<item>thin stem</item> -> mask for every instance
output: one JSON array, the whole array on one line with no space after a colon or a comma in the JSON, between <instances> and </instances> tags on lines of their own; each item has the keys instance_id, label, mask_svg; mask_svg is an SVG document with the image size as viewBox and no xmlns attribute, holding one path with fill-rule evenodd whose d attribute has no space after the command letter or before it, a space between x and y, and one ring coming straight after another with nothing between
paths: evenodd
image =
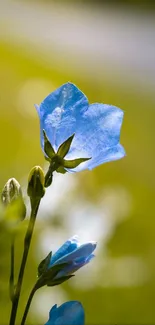
<instances>
[{"instance_id":1,"label":"thin stem","mask_svg":"<svg viewBox=\"0 0 155 325\"><path fill-rule=\"evenodd\" d=\"M45 176L45 187L49 187L50 186L52 182L53 174L50 167L49 168Z\"/></svg>"},{"instance_id":2,"label":"thin stem","mask_svg":"<svg viewBox=\"0 0 155 325\"><path fill-rule=\"evenodd\" d=\"M21 323L21 325L25 325L25 323L29 310L31 304L34 294L36 291L36 287L34 286L29 296L26 306L23 316Z\"/></svg>"},{"instance_id":3,"label":"thin stem","mask_svg":"<svg viewBox=\"0 0 155 325\"><path fill-rule=\"evenodd\" d=\"M10 319L10 325L15 325L15 323L17 312L19 300L20 297L23 280L24 273L28 255L32 237L33 232L36 218L40 202L40 198L37 202L31 202L31 207L32 207L30 219L27 231L25 236L24 245L24 250L22 259L21 263L20 272L19 270L18 280L14 297L12 304L12 307Z\"/></svg>"},{"instance_id":4,"label":"thin stem","mask_svg":"<svg viewBox=\"0 0 155 325\"><path fill-rule=\"evenodd\" d=\"M58 161L51 161L50 165L49 166L48 170L45 176L45 187L49 187L51 185L53 177L53 172L57 170L57 168L61 167L60 166Z\"/></svg>"},{"instance_id":5,"label":"thin stem","mask_svg":"<svg viewBox=\"0 0 155 325\"><path fill-rule=\"evenodd\" d=\"M15 252L15 241L14 234L11 239L10 257L10 272L9 287L10 297L10 299L13 303L14 295L14 268Z\"/></svg>"}]
</instances>

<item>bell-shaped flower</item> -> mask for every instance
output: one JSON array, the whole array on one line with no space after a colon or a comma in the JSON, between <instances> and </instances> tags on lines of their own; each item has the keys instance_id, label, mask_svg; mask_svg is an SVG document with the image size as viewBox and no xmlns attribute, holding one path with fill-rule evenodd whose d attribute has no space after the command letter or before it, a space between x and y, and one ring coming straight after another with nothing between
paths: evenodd
<instances>
[{"instance_id":1,"label":"bell-shaped flower","mask_svg":"<svg viewBox=\"0 0 155 325\"><path fill-rule=\"evenodd\" d=\"M44 325L84 325L85 319L84 311L83 307L81 303L77 301L70 301L62 304L61 306L57 307L57 305L54 305L50 311L49 315L49 319L47 323Z\"/></svg>"},{"instance_id":2,"label":"bell-shaped flower","mask_svg":"<svg viewBox=\"0 0 155 325\"><path fill-rule=\"evenodd\" d=\"M83 266L90 262L90 261L94 256L93 252L97 246L96 242L89 242L81 245L77 237L78 236L73 236L73 237L66 241L56 252L52 257L51 251L48 255L38 266L38 279L36 287L37 289L45 285L50 286L58 285L72 277L75 272Z\"/></svg>"},{"instance_id":3,"label":"bell-shaped flower","mask_svg":"<svg viewBox=\"0 0 155 325\"><path fill-rule=\"evenodd\" d=\"M59 271L55 278L56 279L73 274L76 271L83 266L90 262L90 260L95 256L92 254L96 247L96 242L89 242L81 245L79 241L77 236L73 236L73 237L66 241L59 249L51 258L49 262L48 268L50 268L54 266L55 265L59 264L68 263L67 264L63 269Z\"/></svg>"},{"instance_id":4,"label":"bell-shaped flower","mask_svg":"<svg viewBox=\"0 0 155 325\"><path fill-rule=\"evenodd\" d=\"M88 100L84 93L71 83L66 83L46 97L39 106L37 104L36 106L40 120L41 140L42 149L47 159L54 159L55 165L55 170L62 173L64 170L71 171L79 171L87 169L91 169L103 163L119 159L125 155L124 149L120 143L120 133L123 117L123 111L115 106L98 103L89 104Z\"/></svg>"}]
</instances>

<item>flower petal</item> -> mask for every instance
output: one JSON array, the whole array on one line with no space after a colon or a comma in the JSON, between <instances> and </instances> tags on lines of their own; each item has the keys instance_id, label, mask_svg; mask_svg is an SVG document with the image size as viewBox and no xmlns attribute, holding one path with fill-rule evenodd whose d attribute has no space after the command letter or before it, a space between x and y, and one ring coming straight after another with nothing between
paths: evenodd
<instances>
[{"instance_id":1,"label":"flower petal","mask_svg":"<svg viewBox=\"0 0 155 325\"><path fill-rule=\"evenodd\" d=\"M94 250L95 250L97 243L95 242L90 242L85 244L84 244L77 248L77 249L66 255L63 255L63 257L59 258L56 262L55 264L63 263L67 262L71 262L72 260L72 262L78 258L86 258L90 255L91 255Z\"/></svg>"},{"instance_id":2,"label":"flower petal","mask_svg":"<svg viewBox=\"0 0 155 325\"><path fill-rule=\"evenodd\" d=\"M54 147L56 149L75 132L76 125L80 123L81 119L81 115L87 110L89 104L87 98L74 84L70 83L66 83L46 97L37 109L39 115L40 121L41 134L41 138L42 150L43 148L43 141L42 130L44 129L51 143Z\"/></svg>"},{"instance_id":3,"label":"flower petal","mask_svg":"<svg viewBox=\"0 0 155 325\"><path fill-rule=\"evenodd\" d=\"M78 237L76 236L74 236L72 237L64 243L52 257L50 261L49 267L53 265L58 260L64 256L65 256L78 248L80 244L78 240Z\"/></svg>"},{"instance_id":4,"label":"flower petal","mask_svg":"<svg viewBox=\"0 0 155 325\"><path fill-rule=\"evenodd\" d=\"M104 150L104 149L99 152L97 156L93 156L93 158L85 162L80 164L79 166L74 169L67 169L67 171L74 172L78 172L87 169L91 170L92 169L104 163L120 159L126 155L125 151L122 145L121 144L117 144L116 146L108 148Z\"/></svg>"},{"instance_id":5,"label":"flower petal","mask_svg":"<svg viewBox=\"0 0 155 325\"><path fill-rule=\"evenodd\" d=\"M79 269L90 262L91 259L96 255L92 254L90 255L86 258L87 257L81 258L79 258L73 261L74 262L68 265L56 275L55 279L61 278L61 277L69 275L74 273Z\"/></svg>"},{"instance_id":6,"label":"flower petal","mask_svg":"<svg viewBox=\"0 0 155 325\"><path fill-rule=\"evenodd\" d=\"M89 165L86 167L90 170L97 166L98 166L104 163L112 161L117 160L125 156L126 154L124 149L122 145L121 144L117 144L117 145L113 147L107 148L107 150L103 151L91 160Z\"/></svg>"},{"instance_id":7,"label":"flower petal","mask_svg":"<svg viewBox=\"0 0 155 325\"><path fill-rule=\"evenodd\" d=\"M63 304L59 307L56 306L58 305L53 306L50 312L49 319L47 323L44 325L84 325L85 316L83 307L81 303L77 301L70 301Z\"/></svg>"},{"instance_id":8,"label":"flower petal","mask_svg":"<svg viewBox=\"0 0 155 325\"><path fill-rule=\"evenodd\" d=\"M108 149L115 147L119 143L120 135L120 131L122 123L123 117L123 111L115 106L109 105L100 104L91 104L86 112L85 111L81 117L81 122L79 123L75 134L74 141L72 144L71 149L65 158L68 159L72 159L84 157L84 158L88 157L92 157L94 159L99 156L102 157L101 163L108 160L101 154ZM82 164L82 169L86 169L91 163L91 159L90 161ZM121 157L115 157L115 159L119 159ZM79 168L76 170L81 170L79 165Z\"/></svg>"}]
</instances>

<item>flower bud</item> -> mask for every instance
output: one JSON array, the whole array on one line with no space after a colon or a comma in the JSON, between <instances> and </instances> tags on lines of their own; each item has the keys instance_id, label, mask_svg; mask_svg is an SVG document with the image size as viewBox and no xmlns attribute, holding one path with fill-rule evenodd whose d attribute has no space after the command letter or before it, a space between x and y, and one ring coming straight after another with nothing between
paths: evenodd
<instances>
[{"instance_id":1,"label":"flower bud","mask_svg":"<svg viewBox=\"0 0 155 325\"><path fill-rule=\"evenodd\" d=\"M26 215L26 209L22 195L21 187L17 180L14 178L10 178L5 185L2 192L1 197L2 204L6 207L5 212L5 219L10 220L18 221L24 219Z\"/></svg>"},{"instance_id":2,"label":"flower bud","mask_svg":"<svg viewBox=\"0 0 155 325\"><path fill-rule=\"evenodd\" d=\"M16 199L20 196L22 196L21 188L19 183L18 182L15 178L10 178L5 185L2 192L1 197L2 203L5 205L7 205Z\"/></svg>"},{"instance_id":3,"label":"flower bud","mask_svg":"<svg viewBox=\"0 0 155 325\"><path fill-rule=\"evenodd\" d=\"M31 169L28 180L28 185L27 192L29 197L35 199L39 199L43 197L45 193L44 185L45 181L45 179L43 171L41 167L40 166L36 166Z\"/></svg>"}]
</instances>

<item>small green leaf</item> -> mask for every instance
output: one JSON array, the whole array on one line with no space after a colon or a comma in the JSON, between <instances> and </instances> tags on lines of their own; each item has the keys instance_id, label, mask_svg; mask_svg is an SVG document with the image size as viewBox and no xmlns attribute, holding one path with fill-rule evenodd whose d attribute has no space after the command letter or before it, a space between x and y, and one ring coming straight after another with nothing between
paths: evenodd
<instances>
[{"instance_id":1,"label":"small green leaf","mask_svg":"<svg viewBox=\"0 0 155 325\"><path fill-rule=\"evenodd\" d=\"M57 154L63 158L64 158L69 151L71 144L75 135L74 133L72 136L71 136L59 146L57 153Z\"/></svg>"},{"instance_id":2,"label":"small green leaf","mask_svg":"<svg viewBox=\"0 0 155 325\"><path fill-rule=\"evenodd\" d=\"M51 160L49 157L45 156L44 155L45 160L47 160L50 164Z\"/></svg>"},{"instance_id":3,"label":"small green leaf","mask_svg":"<svg viewBox=\"0 0 155 325\"><path fill-rule=\"evenodd\" d=\"M64 167L59 167L56 171L59 173L64 174L68 171L63 168Z\"/></svg>"},{"instance_id":4,"label":"small green leaf","mask_svg":"<svg viewBox=\"0 0 155 325\"><path fill-rule=\"evenodd\" d=\"M50 252L44 260L42 260L38 267L38 277L40 277L43 273L47 271L49 263L50 263L50 260L52 256L52 252Z\"/></svg>"},{"instance_id":5,"label":"small green leaf","mask_svg":"<svg viewBox=\"0 0 155 325\"><path fill-rule=\"evenodd\" d=\"M91 159L92 158L77 158L79 159L69 160L65 160L64 158L63 162L63 166L66 168L71 168L71 169L76 167L83 162L84 162Z\"/></svg>"},{"instance_id":6,"label":"small green leaf","mask_svg":"<svg viewBox=\"0 0 155 325\"><path fill-rule=\"evenodd\" d=\"M68 280L74 276L76 275L67 275L69 276L64 276L60 278L56 279L52 281L47 282L47 286L55 286L60 284Z\"/></svg>"},{"instance_id":7,"label":"small green leaf","mask_svg":"<svg viewBox=\"0 0 155 325\"><path fill-rule=\"evenodd\" d=\"M55 152L46 134L45 130L43 130L44 142L44 150L47 155L49 158L53 158L55 156Z\"/></svg>"},{"instance_id":8,"label":"small green leaf","mask_svg":"<svg viewBox=\"0 0 155 325\"><path fill-rule=\"evenodd\" d=\"M52 282L52 281L56 276L59 272L60 271L70 263L63 263L61 264L54 265L54 266L49 268L46 272L42 273L42 274L39 278L36 284L36 288L38 289L45 285L48 285L46 284Z\"/></svg>"}]
</instances>

